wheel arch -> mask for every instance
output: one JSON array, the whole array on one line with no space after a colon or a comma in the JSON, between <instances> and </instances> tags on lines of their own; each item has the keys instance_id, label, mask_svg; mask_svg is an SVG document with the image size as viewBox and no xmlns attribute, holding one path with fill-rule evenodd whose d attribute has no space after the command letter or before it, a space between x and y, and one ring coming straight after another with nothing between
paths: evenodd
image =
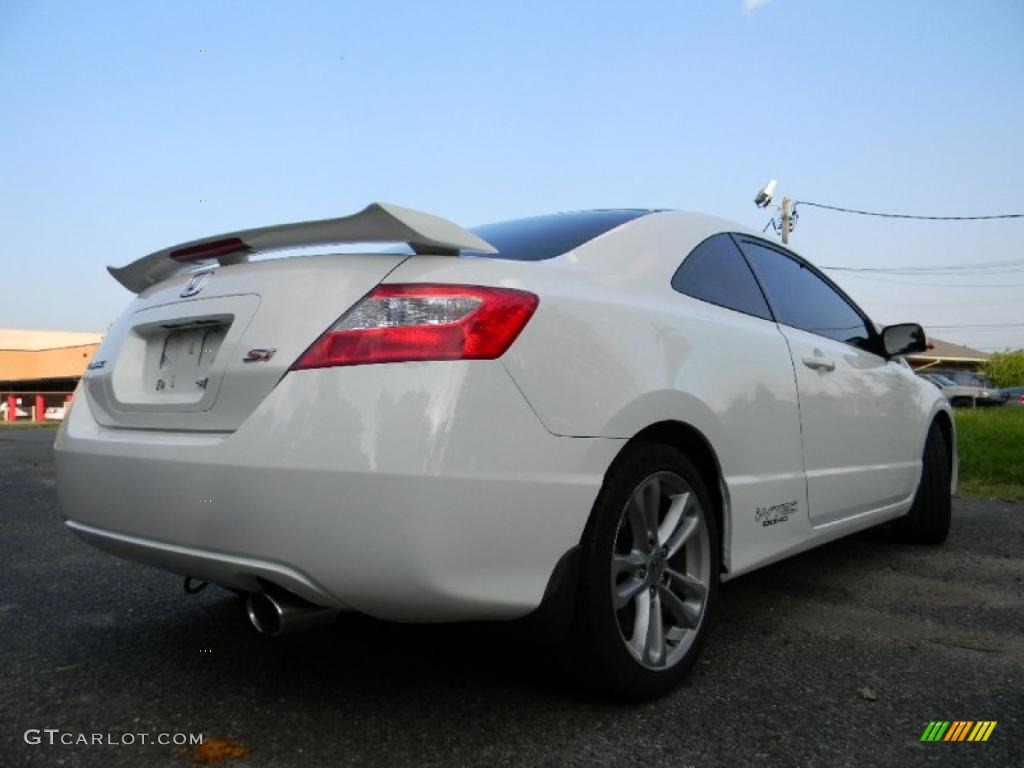
<instances>
[{"instance_id":1,"label":"wheel arch","mask_svg":"<svg viewBox=\"0 0 1024 768\"><path fill-rule=\"evenodd\" d=\"M955 426L950 413L946 410L940 409L934 415L929 425L929 431L932 425L938 425L943 435L948 463L953 486L955 491L958 477L958 470L956 436Z\"/></svg>"},{"instance_id":2,"label":"wheel arch","mask_svg":"<svg viewBox=\"0 0 1024 768\"><path fill-rule=\"evenodd\" d=\"M664 420L646 426L629 439L616 456L605 475L635 446L642 443L654 443L666 445L681 450L694 465L706 485L712 501L715 519L720 536L720 554L721 570L728 574L730 566L730 544L731 532L729 495L718 456L710 441L700 430L690 424L675 420Z\"/></svg>"}]
</instances>

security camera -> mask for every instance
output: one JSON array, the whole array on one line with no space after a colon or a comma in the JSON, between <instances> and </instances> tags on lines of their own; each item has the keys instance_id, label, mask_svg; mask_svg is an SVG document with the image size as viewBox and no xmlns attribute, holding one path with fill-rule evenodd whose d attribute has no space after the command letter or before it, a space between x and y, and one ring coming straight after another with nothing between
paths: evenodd
<instances>
[{"instance_id":1,"label":"security camera","mask_svg":"<svg viewBox=\"0 0 1024 768\"><path fill-rule=\"evenodd\" d=\"M777 180L771 179L758 193L754 201L756 206L764 208L771 204L776 186L777 186Z\"/></svg>"}]
</instances>

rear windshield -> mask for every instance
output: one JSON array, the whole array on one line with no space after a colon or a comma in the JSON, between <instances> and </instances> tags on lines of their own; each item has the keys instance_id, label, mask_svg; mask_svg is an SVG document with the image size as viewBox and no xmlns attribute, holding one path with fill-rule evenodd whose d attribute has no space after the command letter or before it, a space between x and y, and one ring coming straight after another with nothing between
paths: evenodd
<instances>
[{"instance_id":1,"label":"rear windshield","mask_svg":"<svg viewBox=\"0 0 1024 768\"><path fill-rule=\"evenodd\" d=\"M625 223L648 214L651 210L618 209L614 210L598 210L553 214L494 223L471 228L472 232L488 242L497 249L497 253L462 252L464 256L494 258L522 261L538 261L552 258L572 250L600 235Z\"/></svg>"}]
</instances>

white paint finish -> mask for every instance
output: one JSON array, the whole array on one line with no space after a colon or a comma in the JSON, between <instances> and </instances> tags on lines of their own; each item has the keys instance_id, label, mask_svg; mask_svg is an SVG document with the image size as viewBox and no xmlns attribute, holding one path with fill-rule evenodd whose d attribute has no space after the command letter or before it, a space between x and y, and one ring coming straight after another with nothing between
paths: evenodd
<instances>
[{"instance_id":1,"label":"white paint finish","mask_svg":"<svg viewBox=\"0 0 1024 768\"><path fill-rule=\"evenodd\" d=\"M168 280L138 296L113 326L93 359L106 361L104 367L87 375L85 390L98 421L106 426L223 432L239 428L310 344L406 257L400 254L343 254L260 261L218 268L200 294L183 300L179 295L189 278L183 275ZM137 391L146 349L137 329L157 321L171 323L215 316L230 317L231 329L214 362L210 388L201 402L192 404L161 403L154 392L147 398ZM255 348L276 350L268 362L244 363L245 352Z\"/></svg>"},{"instance_id":2,"label":"white paint finish","mask_svg":"<svg viewBox=\"0 0 1024 768\"><path fill-rule=\"evenodd\" d=\"M65 523L70 530L92 545L123 558L139 560L157 568L245 591L257 591L263 588L262 580L276 584L311 602L347 608L337 599L299 570L270 561L243 557L208 550L165 543L98 528L66 519Z\"/></svg>"},{"instance_id":3,"label":"white paint finish","mask_svg":"<svg viewBox=\"0 0 1024 768\"><path fill-rule=\"evenodd\" d=\"M214 406L203 413L161 414L163 432L103 428L112 422L96 397L80 398L57 439L60 499L70 519L95 529L85 534L120 554L247 589L258 573L323 604L343 605L386 618L421 620L512 617L536 607L558 557L578 542L604 473L627 439L656 422L677 421L696 429L712 448L724 478L726 552L731 576L905 513L919 477L925 434L937 411L950 409L940 393L899 364L679 294L669 283L684 255L711 234L740 229L720 220L681 213L660 213L642 217L554 260L531 262L425 256L319 256L223 267L199 297L257 294L261 301L236 349L277 347L278 353L266 367L228 368ZM527 289L541 297L537 312L502 360L365 366L285 373L292 360L382 277L385 282L467 283ZM177 312L183 277L147 290L129 312L170 305ZM765 526L756 511L796 502L786 521ZM831 370L804 366L817 348L835 367ZM115 356L119 345L113 331L102 349Z\"/></svg>"},{"instance_id":4,"label":"white paint finish","mask_svg":"<svg viewBox=\"0 0 1024 768\"><path fill-rule=\"evenodd\" d=\"M494 248L485 241L450 221L427 213L385 203L372 203L360 212L344 217L284 224L219 234L167 247L119 268L108 267L108 272L129 290L139 293L156 284L194 268L199 263L235 264L246 261L250 252L265 252L292 248L346 243L403 242L410 244L418 252L446 253L456 256L461 249L492 254ZM221 251L218 256L178 262L171 256L184 249L193 249L226 241L237 241L237 248Z\"/></svg>"},{"instance_id":5,"label":"white paint finish","mask_svg":"<svg viewBox=\"0 0 1024 768\"><path fill-rule=\"evenodd\" d=\"M543 429L498 361L415 363L302 371L288 374L237 432L226 437L104 429L86 407L74 407L54 446L63 514L78 524L155 544L149 549L108 536L107 547L166 568L185 570L233 585L273 570L302 575L283 579L287 588L303 580L324 590L319 600L395 620L442 620L514 617L538 605L556 561L578 542L605 470L623 441L556 438ZM260 569L241 570L238 560L258 563ZM199 568L196 551L211 553Z\"/></svg>"},{"instance_id":6,"label":"white paint finish","mask_svg":"<svg viewBox=\"0 0 1024 768\"><path fill-rule=\"evenodd\" d=\"M838 341L795 328L780 326L791 347L798 387L808 489L808 505L812 523L818 525L896 503L911 494L921 471L922 435L927 428L925 395L928 385L902 365Z\"/></svg>"},{"instance_id":7,"label":"white paint finish","mask_svg":"<svg viewBox=\"0 0 1024 768\"><path fill-rule=\"evenodd\" d=\"M891 505L842 519L817 527L811 527L808 520L804 518L795 521L790 531L787 544L761 553L760 557L739 564L728 573L723 575L722 580L727 581L757 569L843 537L862 531L900 517L908 511L912 502L912 497Z\"/></svg>"},{"instance_id":8,"label":"white paint finish","mask_svg":"<svg viewBox=\"0 0 1024 768\"><path fill-rule=\"evenodd\" d=\"M120 345L117 355L93 376L87 378L87 392L105 404L115 415L111 422L118 423L117 417L125 412L140 411L173 413L195 411L208 411L213 407L226 371L240 368L238 346L260 304L259 295L243 294L212 298L208 297L137 310L118 330ZM175 389L173 380L170 387L158 391L153 387L164 348L162 342L169 333L168 326L180 326L183 322L200 320L218 320L230 327L206 374L209 382L205 389L187 387L189 381L178 382L181 388ZM153 374L146 380L146 372Z\"/></svg>"},{"instance_id":9,"label":"white paint finish","mask_svg":"<svg viewBox=\"0 0 1024 768\"><path fill-rule=\"evenodd\" d=\"M703 239L720 231L743 231L727 222L667 211L641 218L558 258L534 264L413 257L390 274L385 282L478 282L524 288L542 296L538 312L502 360L544 424L555 434L630 438L651 424L672 419L695 427L712 446L724 476L729 510L727 551L731 571L744 572L821 538L811 525L796 382L806 368L798 356L796 370L781 326L681 295L670 287L671 278L682 259ZM851 424L824 424L821 413L811 418L811 431L854 462L841 468L828 458L829 478L818 488L822 523L853 516L851 532L905 512L919 475L924 435L940 401L904 367L823 337L806 334L836 354L846 387L862 387L840 408ZM795 501L798 509L786 522L767 526L755 519L757 509ZM814 446L810 460L816 469L824 465ZM857 451L847 444L855 432ZM873 507L876 516L858 516ZM827 487L839 495L823 496Z\"/></svg>"},{"instance_id":10,"label":"white paint finish","mask_svg":"<svg viewBox=\"0 0 1024 768\"><path fill-rule=\"evenodd\" d=\"M787 345L776 324L685 296L673 290L669 282L680 262L695 245L724 226L717 220L694 220L686 214L666 213L647 216L595 240L572 253L547 262L512 264L479 259L467 264L432 258L411 258L389 275L386 282L497 282L534 291L542 297L535 316L503 360L541 420L554 434L630 438L646 427L662 421L677 421L695 427L712 446L724 476L731 509L729 554L731 567L742 568L793 542L793 526L764 527L754 519L757 508L795 501L806 518L806 494L795 381Z\"/></svg>"}]
</instances>

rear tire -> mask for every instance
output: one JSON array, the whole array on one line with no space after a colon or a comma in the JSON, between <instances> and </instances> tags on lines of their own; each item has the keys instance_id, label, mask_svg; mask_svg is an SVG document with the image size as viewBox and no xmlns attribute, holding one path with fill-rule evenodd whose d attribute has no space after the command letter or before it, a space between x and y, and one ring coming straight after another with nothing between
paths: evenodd
<instances>
[{"instance_id":1,"label":"rear tire","mask_svg":"<svg viewBox=\"0 0 1024 768\"><path fill-rule=\"evenodd\" d=\"M619 459L610 471L595 504L580 546L579 593L569 651L582 663L583 685L629 700L644 700L661 696L678 685L699 656L717 600L720 562L719 536L711 498L695 466L677 449L658 444L640 444Z\"/></svg>"},{"instance_id":2,"label":"rear tire","mask_svg":"<svg viewBox=\"0 0 1024 768\"><path fill-rule=\"evenodd\" d=\"M905 543L934 545L941 543L947 538L951 521L951 486L950 467L945 437L939 423L933 422L927 436L923 460L922 475L911 509L905 517L895 521L894 526L898 538Z\"/></svg>"}]
</instances>

